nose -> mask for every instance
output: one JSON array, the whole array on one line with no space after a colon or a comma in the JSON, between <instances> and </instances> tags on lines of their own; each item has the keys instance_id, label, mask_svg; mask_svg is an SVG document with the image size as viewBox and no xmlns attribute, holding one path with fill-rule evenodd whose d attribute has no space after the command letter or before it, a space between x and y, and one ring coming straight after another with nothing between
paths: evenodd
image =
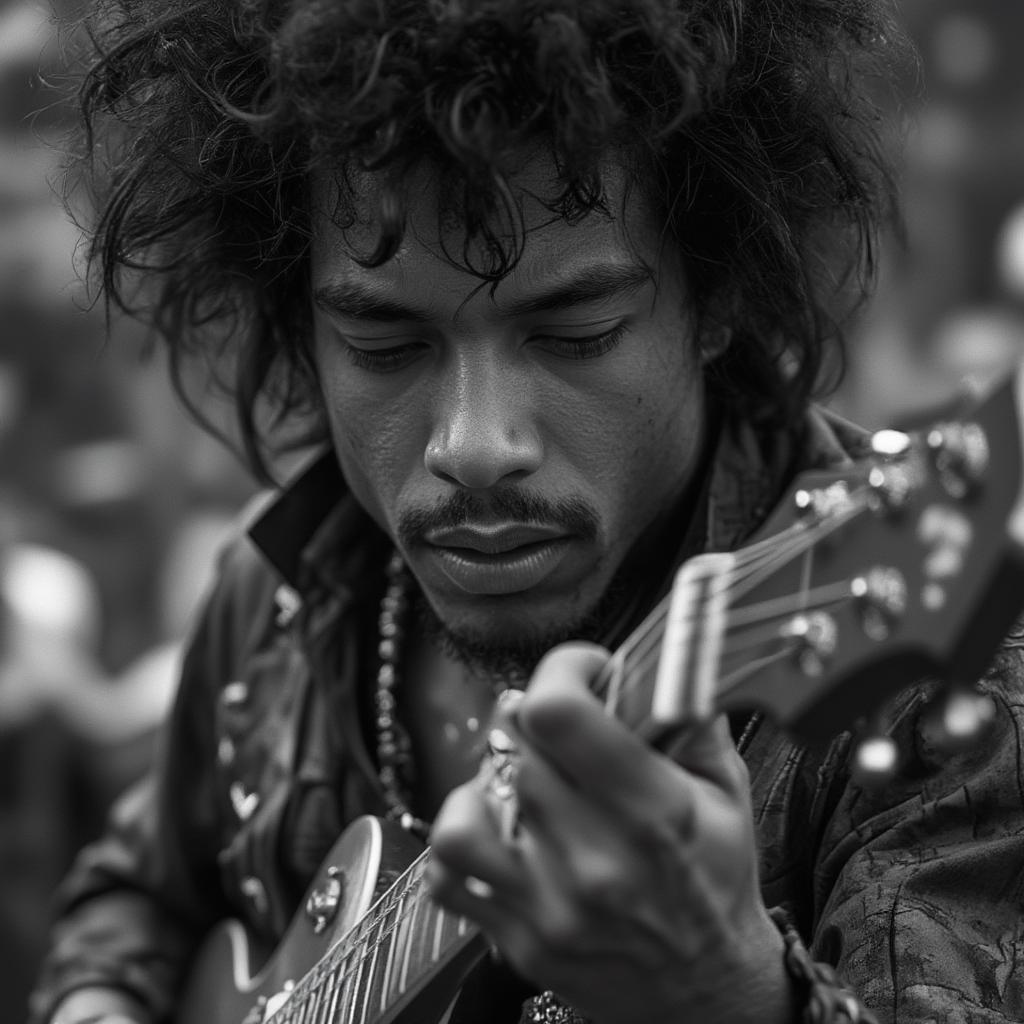
<instances>
[{"instance_id":1,"label":"nose","mask_svg":"<svg viewBox=\"0 0 1024 1024\"><path fill-rule=\"evenodd\" d=\"M436 393L432 428L425 452L425 467L436 477L468 489L486 489L503 481L508 482L523 478L539 469L543 455L541 439L533 421L530 383L516 375L512 367L484 351L478 351L460 361L442 381Z\"/></svg>"}]
</instances>

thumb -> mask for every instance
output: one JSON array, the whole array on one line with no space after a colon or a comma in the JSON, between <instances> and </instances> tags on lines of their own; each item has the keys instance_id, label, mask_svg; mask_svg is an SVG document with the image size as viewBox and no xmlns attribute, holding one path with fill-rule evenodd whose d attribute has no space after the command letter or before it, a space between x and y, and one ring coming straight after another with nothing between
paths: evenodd
<instances>
[{"instance_id":1,"label":"thumb","mask_svg":"<svg viewBox=\"0 0 1024 1024\"><path fill-rule=\"evenodd\" d=\"M727 716L722 714L709 719L691 722L681 726L659 744L660 749L669 757L692 774L702 777L728 792L738 795L746 792L748 785L746 767L734 745Z\"/></svg>"}]
</instances>

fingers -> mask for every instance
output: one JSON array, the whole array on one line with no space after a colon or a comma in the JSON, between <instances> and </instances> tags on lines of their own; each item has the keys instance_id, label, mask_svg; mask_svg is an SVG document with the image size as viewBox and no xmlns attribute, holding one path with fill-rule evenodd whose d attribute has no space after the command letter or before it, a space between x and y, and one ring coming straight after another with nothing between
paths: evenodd
<instances>
[{"instance_id":1,"label":"fingers","mask_svg":"<svg viewBox=\"0 0 1024 1024\"><path fill-rule=\"evenodd\" d=\"M573 644L557 648L541 660L527 694L516 710L516 722L526 741L554 764L575 787L622 810L634 804L638 792L650 792L659 801L666 796L664 787L678 788L680 778L667 762L613 716L590 694L590 685L611 656L593 645ZM731 740L724 718L688 728L672 746L673 759L690 773L736 794L743 792L742 767ZM650 685L649 680L625 679L624 686Z\"/></svg>"},{"instance_id":2,"label":"fingers","mask_svg":"<svg viewBox=\"0 0 1024 1024\"><path fill-rule=\"evenodd\" d=\"M461 907L474 906L482 900L514 901L521 893L522 871L517 847L503 842L494 810L482 788L475 784L467 784L452 791L439 812L430 839L432 856L426 877L433 893L454 909L456 902ZM466 878L475 880L466 889Z\"/></svg>"}]
</instances>

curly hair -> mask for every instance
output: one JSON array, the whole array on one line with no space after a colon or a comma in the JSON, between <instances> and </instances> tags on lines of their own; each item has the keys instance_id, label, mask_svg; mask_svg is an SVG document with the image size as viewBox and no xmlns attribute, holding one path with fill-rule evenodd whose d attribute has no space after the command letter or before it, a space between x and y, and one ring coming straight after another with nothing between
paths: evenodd
<instances>
[{"instance_id":1,"label":"curly hair","mask_svg":"<svg viewBox=\"0 0 1024 1024\"><path fill-rule=\"evenodd\" d=\"M99 0L88 24L92 56L80 89L85 144L75 165L92 187L98 212L89 252L108 301L150 322L169 346L173 379L188 405L187 368L198 355L233 401L246 457L256 474L269 479L267 455L286 423L305 424L304 441L323 435L323 419L310 345L310 175L327 167L340 174L337 219L352 218L353 186L346 172L372 171L379 176L378 245L364 259L372 267L394 255L405 230L407 173L427 157L444 168L448 211L457 211L467 240L461 261L484 280L496 282L510 271L523 251L509 175L517 150L542 140L558 167L556 210L571 221L603 206L602 158L622 153L682 258L698 322L727 322L734 341L709 372L709 387L753 416L792 423L824 378L830 351L843 352L833 295L852 279L856 296L866 294L874 269L878 230L896 208L884 121L868 84L893 81L906 52L884 0ZM486 266L471 266L471 240L485 241ZM154 289L141 299L140 277Z\"/></svg>"}]
</instances>

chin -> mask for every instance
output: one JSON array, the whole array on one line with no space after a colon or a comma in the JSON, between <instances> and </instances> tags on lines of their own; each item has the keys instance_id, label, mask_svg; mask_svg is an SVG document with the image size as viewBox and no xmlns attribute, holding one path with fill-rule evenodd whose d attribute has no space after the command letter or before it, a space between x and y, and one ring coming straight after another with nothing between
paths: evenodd
<instances>
[{"instance_id":1,"label":"chin","mask_svg":"<svg viewBox=\"0 0 1024 1024\"><path fill-rule=\"evenodd\" d=\"M517 614L514 609L496 607L483 613L478 604L473 615L442 617L426 602L419 602L419 612L422 629L449 655L464 663L476 674L510 683L522 683L528 680L540 659L552 648L569 640L596 639L588 614L570 618L563 615L556 620L549 616Z\"/></svg>"}]
</instances>

